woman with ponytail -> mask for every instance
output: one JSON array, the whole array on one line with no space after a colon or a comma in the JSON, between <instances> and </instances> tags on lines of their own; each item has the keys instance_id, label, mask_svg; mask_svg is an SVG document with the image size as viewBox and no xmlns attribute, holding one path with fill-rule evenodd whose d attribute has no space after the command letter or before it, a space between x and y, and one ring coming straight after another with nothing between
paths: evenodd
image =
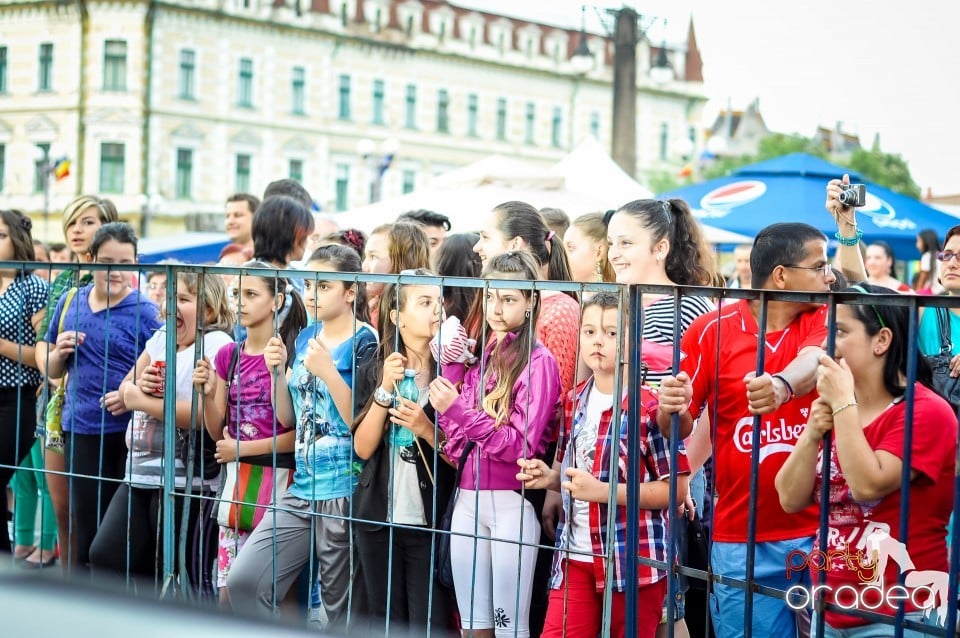
<instances>
[{"instance_id":1,"label":"woman with ponytail","mask_svg":"<svg viewBox=\"0 0 960 638\"><path fill-rule=\"evenodd\" d=\"M633 284L690 286L713 286L718 281L711 251L705 240L702 230L686 202L680 199L662 200L647 199L631 201L608 215L608 258L616 273L618 283ZM675 302L672 295L643 294L643 341L672 347L694 320L714 307L708 296L681 295L679 310L679 333L675 332ZM685 442L691 471L689 508L704 501L704 478L701 467L711 454L710 428L704 412L703 421ZM671 370L671 366L664 369L662 365L651 365L646 377L646 383L656 387ZM678 603L674 617L678 634L687 635L682 598Z\"/></svg>"}]
</instances>

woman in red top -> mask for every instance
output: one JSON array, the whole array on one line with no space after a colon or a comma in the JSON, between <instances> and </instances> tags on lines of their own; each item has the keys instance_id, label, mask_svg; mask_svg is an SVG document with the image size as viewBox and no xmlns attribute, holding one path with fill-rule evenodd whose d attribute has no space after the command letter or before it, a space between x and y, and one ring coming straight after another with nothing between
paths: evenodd
<instances>
[{"instance_id":1,"label":"woman in red top","mask_svg":"<svg viewBox=\"0 0 960 638\"><path fill-rule=\"evenodd\" d=\"M894 252L892 248L886 241L875 241L867 246L864 262L864 265L868 276L867 281L873 285L886 287L901 293L912 293L911 287L897 279Z\"/></svg>"},{"instance_id":2,"label":"woman in red top","mask_svg":"<svg viewBox=\"0 0 960 638\"><path fill-rule=\"evenodd\" d=\"M822 355L818 372L818 398L813 404L805 431L775 479L782 507L790 514L820 500L822 441L825 432L832 431L828 541L825 546L819 537L812 556L787 556L787 568L812 569L815 584L825 570L825 599L840 608L826 611L826 636L838 635L837 631L857 627L857 636L892 635L892 622L871 624L867 619L843 613L854 608L892 616L902 598L907 620L935 622L939 611L945 611L948 568L945 533L953 502L954 464L957 441L957 418L948 403L930 388L930 372L920 359L912 406L905 402L909 312L906 307L867 305L841 305L837 307L835 359ZM911 516L905 543L899 526L906 418L909 409L913 410L910 458L909 508L921 516ZM845 289L849 292L891 294L891 289L865 284ZM801 604L811 597L795 591ZM903 590L897 586L899 574L904 576Z\"/></svg>"}]
</instances>

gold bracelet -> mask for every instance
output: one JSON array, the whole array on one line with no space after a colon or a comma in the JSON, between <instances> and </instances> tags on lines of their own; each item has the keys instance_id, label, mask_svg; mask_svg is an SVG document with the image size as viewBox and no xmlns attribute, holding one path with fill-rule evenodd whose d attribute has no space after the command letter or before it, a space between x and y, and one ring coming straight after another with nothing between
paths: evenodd
<instances>
[{"instance_id":1,"label":"gold bracelet","mask_svg":"<svg viewBox=\"0 0 960 638\"><path fill-rule=\"evenodd\" d=\"M854 400L847 403L837 408L832 411L832 417L836 417L839 413L851 407L855 407L859 404Z\"/></svg>"}]
</instances>

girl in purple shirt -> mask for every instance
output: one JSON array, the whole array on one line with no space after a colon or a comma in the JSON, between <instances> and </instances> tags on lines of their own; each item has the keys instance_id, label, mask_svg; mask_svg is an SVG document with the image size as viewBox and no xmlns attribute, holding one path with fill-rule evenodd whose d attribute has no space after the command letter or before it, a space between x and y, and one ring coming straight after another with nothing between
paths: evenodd
<instances>
[{"instance_id":1,"label":"girl in purple shirt","mask_svg":"<svg viewBox=\"0 0 960 638\"><path fill-rule=\"evenodd\" d=\"M451 525L451 563L462 628L476 636L529 636L529 612L540 525L534 508L516 477L515 459L543 456L551 436L560 390L560 372L555 358L534 337L540 306L539 293L530 290L489 288L477 307L483 312L490 334L480 361L469 369L458 363L443 366L442 373L430 386L430 402L439 414L439 424L447 437L440 452L459 462L468 443L474 445L465 462ZM508 252L489 259L482 276L487 279L537 280L539 267L527 252Z\"/></svg>"}]
</instances>

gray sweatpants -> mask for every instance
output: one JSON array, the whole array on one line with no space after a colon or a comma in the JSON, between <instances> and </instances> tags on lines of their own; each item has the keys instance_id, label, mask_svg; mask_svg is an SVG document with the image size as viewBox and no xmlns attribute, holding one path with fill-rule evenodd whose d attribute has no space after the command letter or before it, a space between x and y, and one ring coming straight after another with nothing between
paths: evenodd
<instances>
[{"instance_id":1,"label":"gray sweatpants","mask_svg":"<svg viewBox=\"0 0 960 638\"><path fill-rule=\"evenodd\" d=\"M302 500L286 492L278 498L276 515L268 511L238 554L228 576L227 584L232 607L240 609L260 609L270 612L274 607L274 594L277 601L282 600L311 556L310 543L315 542L315 557L318 561L322 602L332 628L347 626L347 608L352 607L351 624L357 620L356 613L363 598L358 559L354 552L350 522L342 518L349 514L349 498L342 498L313 502Z\"/></svg>"}]
</instances>

